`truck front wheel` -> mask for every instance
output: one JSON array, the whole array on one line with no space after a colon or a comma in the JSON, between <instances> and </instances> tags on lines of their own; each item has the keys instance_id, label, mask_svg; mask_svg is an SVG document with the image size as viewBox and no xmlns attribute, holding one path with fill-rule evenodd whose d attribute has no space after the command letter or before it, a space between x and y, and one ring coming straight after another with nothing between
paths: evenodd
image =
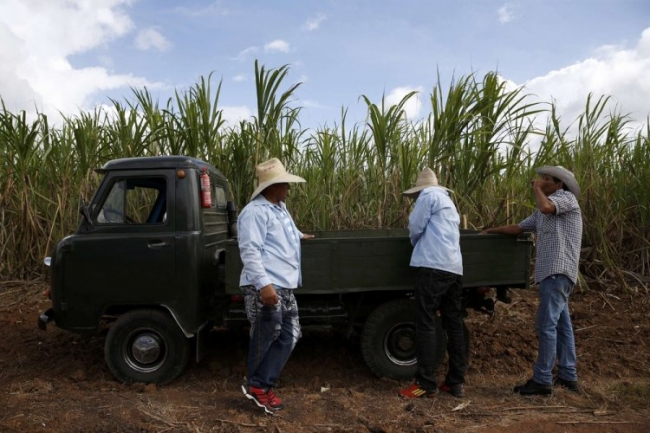
<instances>
[{"instance_id":1,"label":"truck front wheel","mask_svg":"<svg viewBox=\"0 0 650 433\"><path fill-rule=\"evenodd\" d=\"M414 317L416 312L414 301L406 299L389 301L375 309L367 319L361 334L361 347L364 360L372 372L379 377L386 377L399 380L413 378L417 369L417 354ZM445 353L446 337L439 317L436 321L436 365L440 362Z\"/></svg>"},{"instance_id":2,"label":"truck front wheel","mask_svg":"<svg viewBox=\"0 0 650 433\"><path fill-rule=\"evenodd\" d=\"M133 310L122 315L110 328L105 343L105 358L110 369L116 378L125 383L139 382L164 384L170 382L182 372L188 363L190 354L190 345L188 340L174 321L168 314L157 310Z\"/></svg>"}]
</instances>

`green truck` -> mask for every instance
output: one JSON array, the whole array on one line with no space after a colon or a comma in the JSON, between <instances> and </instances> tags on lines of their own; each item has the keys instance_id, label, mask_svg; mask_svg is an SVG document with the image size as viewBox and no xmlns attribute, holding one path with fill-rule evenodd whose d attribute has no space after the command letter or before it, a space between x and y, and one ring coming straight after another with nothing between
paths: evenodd
<instances>
[{"instance_id":1,"label":"green truck","mask_svg":"<svg viewBox=\"0 0 650 433\"><path fill-rule=\"evenodd\" d=\"M76 232L62 239L45 260L50 267L50 288L47 294L53 304L37 318L41 330L52 320L58 328L78 333L97 333L106 329L105 359L113 375L122 382L168 383L181 374L193 356L200 361L208 332L216 326L244 329L247 325L243 300L238 286L241 263L236 237L237 210L232 200L227 179L211 165L198 159L184 156L161 156L111 160L97 171L103 178L91 201L80 206L81 218ZM303 286L296 291L302 326L329 326L360 335L361 352L370 370L377 375L399 379L412 378L416 367L413 293L414 271L409 265L411 247L407 231L402 229L315 231L316 238L302 243ZM477 231L461 231L464 272L463 308L493 313L495 301L489 289L496 288L497 298L507 302L507 288L528 288L532 242L530 236L479 235ZM438 359L444 356L446 338L439 321Z\"/></svg>"}]
</instances>

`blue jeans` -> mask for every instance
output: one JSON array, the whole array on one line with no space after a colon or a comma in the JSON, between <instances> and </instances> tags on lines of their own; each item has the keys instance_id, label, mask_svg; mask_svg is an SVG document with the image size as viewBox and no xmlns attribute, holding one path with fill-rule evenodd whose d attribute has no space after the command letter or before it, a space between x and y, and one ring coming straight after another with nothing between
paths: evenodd
<instances>
[{"instance_id":1,"label":"blue jeans","mask_svg":"<svg viewBox=\"0 0 650 433\"><path fill-rule=\"evenodd\" d=\"M575 340L568 305L570 296L573 290L573 283L566 275L557 274L548 277L539 283L539 293L540 301L537 313L536 328L539 340L538 357L533 370L533 379L540 384L552 385L552 371L557 358L558 376L569 381L577 381Z\"/></svg>"},{"instance_id":2,"label":"blue jeans","mask_svg":"<svg viewBox=\"0 0 650 433\"><path fill-rule=\"evenodd\" d=\"M275 385L277 380L301 335L297 304L292 290L275 287L278 297L278 303L274 305L263 305L259 292L252 286L245 286L241 288L244 295L247 318L251 324L249 350L247 364L247 385L267 390Z\"/></svg>"}]
</instances>

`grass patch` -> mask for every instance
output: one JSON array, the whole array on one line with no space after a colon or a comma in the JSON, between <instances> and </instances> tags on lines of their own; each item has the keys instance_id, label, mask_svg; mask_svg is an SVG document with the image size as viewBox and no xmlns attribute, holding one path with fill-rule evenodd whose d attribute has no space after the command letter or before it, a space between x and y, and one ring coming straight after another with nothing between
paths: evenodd
<instances>
[{"instance_id":1,"label":"grass patch","mask_svg":"<svg viewBox=\"0 0 650 433\"><path fill-rule=\"evenodd\" d=\"M615 384L612 391L620 398L621 402L636 407L643 407L650 408L650 383L626 382Z\"/></svg>"}]
</instances>

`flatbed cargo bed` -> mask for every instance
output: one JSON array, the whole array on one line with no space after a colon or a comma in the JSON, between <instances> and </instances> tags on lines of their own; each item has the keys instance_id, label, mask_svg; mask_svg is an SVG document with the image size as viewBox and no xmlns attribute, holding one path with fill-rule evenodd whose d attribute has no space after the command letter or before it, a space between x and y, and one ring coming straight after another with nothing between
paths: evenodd
<instances>
[{"instance_id":1,"label":"flatbed cargo bed","mask_svg":"<svg viewBox=\"0 0 650 433\"><path fill-rule=\"evenodd\" d=\"M300 289L300 294L342 294L369 291L391 291L412 290L416 270L409 265L412 250L407 229L378 229L374 230L348 230L315 232L316 238L302 242L302 263L303 285ZM529 285L529 264L531 259L532 241L529 233L518 237L501 235L482 235L477 231L462 230L461 235L461 249L464 269L463 282L464 287L492 287L525 288ZM239 293L239 281L242 265L236 239L226 242L226 267L225 271L226 293Z\"/></svg>"}]
</instances>

